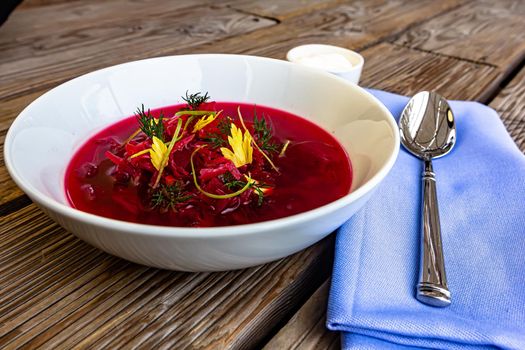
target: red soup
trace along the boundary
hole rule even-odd
[[[245,224],[281,218],[316,208],[342,197],[349,192],[352,176],[351,163],[344,149],[330,134],[307,120],[283,111],[263,106],[228,102],[208,102],[207,95],[194,94],[185,97],[187,104],[177,105],[150,111],[141,106],[135,115],[110,126],[89,139],[73,157],[66,172],[65,187],[70,204],[79,210],[115,219],[139,223],[168,226],[203,227]]]

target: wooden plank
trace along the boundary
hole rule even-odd
[[[395,43],[421,50],[430,51],[445,55],[493,65],[500,67],[504,70],[513,67],[525,57],[525,3],[521,0],[504,0],[500,1],[480,0],[459,7],[455,10],[439,16],[412,28],[401,36]]]
[[[0,67],[0,79],[5,85],[4,90],[0,89],[0,98],[20,94],[24,91],[53,86],[62,81],[103,65],[119,63],[130,59],[165,54],[190,52],[193,45],[200,45],[199,52],[229,52],[258,54],[257,48],[264,50],[265,55],[283,57],[287,49],[297,43],[314,40],[356,47],[367,44],[384,36],[401,30],[428,17],[457,6],[459,0],[436,2],[428,0],[420,2],[403,1],[384,3],[380,1],[358,1],[353,4],[316,12],[309,16],[296,18],[288,23],[282,23],[274,28],[266,28],[275,22],[248,16],[244,32],[265,27],[249,35],[239,35],[243,30],[231,30],[232,40],[220,40],[229,35],[213,36],[215,27],[210,28],[209,21],[194,22],[195,13],[185,13],[183,8],[178,13],[178,22],[170,23],[170,27],[182,27],[172,34],[182,37],[173,46],[173,36],[162,36],[154,29],[166,23],[159,20],[151,24],[148,18],[138,18],[138,22],[128,23],[114,23],[114,15],[108,18],[107,11],[101,13],[95,6],[69,9],[64,15],[66,19],[59,23],[57,30],[79,22],[83,24],[77,31],[52,35],[48,28],[45,33],[40,33],[46,26],[30,27],[14,16],[11,28],[28,28],[26,32],[4,36],[14,39],[3,46],[11,60]],[[194,10],[203,19],[212,15],[218,27],[232,27],[220,22],[221,14],[226,10],[220,9]],[[148,46],[151,41],[160,40],[154,48],[132,45],[146,37]],[[191,33],[184,33],[189,26],[184,20],[191,19]],[[98,14],[92,21],[80,16]],[[37,21],[33,18],[32,22],[50,24],[49,20]],[[122,0],[109,3],[124,6]],[[7,83],[16,78],[16,86]],[[13,62],[14,57],[19,57],[22,61]],[[33,17],[44,17],[36,12]],[[110,5],[98,6],[105,8]]]
[[[47,6],[60,3],[78,1],[83,1],[81,0],[25,0],[19,5],[21,10],[22,9],[33,7],[42,6]]]
[[[254,47],[265,48],[268,56],[268,47],[276,49],[269,55],[283,57],[288,48],[300,43],[315,41],[326,42],[351,47],[358,47],[401,30],[428,17],[457,6],[460,0],[450,0],[439,2],[428,0],[417,2],[407,0],[386,3],[376,0],[372,2],[362,0],[351,4],[316,12],[304,17],[295,17],[288,23],[283,22],[274,30],[255,30],[274,25],[274,21],[220,7],[182,8],[172,12],[167,11],[157,14],[152,10],[149,16],[141,15],[140,8],[128,12],[125,0],[114,1],[120,8],[111,9],[118,13],[131,13],[127,19],[115,20],[106,3],[78,8],[65,12],[65,18],[57,25],[51,25],[57,16],[39,16],[37,11],[32,17],[44,18],[38,21],[34,18],[31,22],[15,11],[3,37],[16,39],[0,45],[11,61],[0,64],[0,98],[14,95],[44,87],[51,87],[74,76],[102,67],[135,59],[160,55],[194,52],[193,48],[200,45],[199,52],[215,52],[244,53]],[[218,41],[229,37],[238,39],[223,43]],[[252,31],[258,32],[251,37],[240,34]],[[19,28],[28,28],[21,33]],[[60,3],[56,7],[69,5]],[[68,32],[63,32],[63,28],[68,28]]]
[[[450,99],[483,100],[487,94],[493,91],[498,87],[498,83],[502,78],[502,73],[494,67],[482,64],[478,64],[436,54],[413,50],[408,48],[387,43],[382,43],[361,52],[365,59],[365,63],[361,85],[368,87],[385,90],[406,95],[412,95],[422,90],[435,90]]]
[[[93,69],[135,58],[141,58],[153,55],[193,52],[192,47],[200,44],[199,52],[228,52],[257,54],[261,48],[266,56],[283,58],[287,49],[297,43],[315,40],[354,47],[365,45],[384,36],[401,30],[428,17],[457,6],[460,0],[437,2],[428,0],[419,2],[405,1],[390,2],[386,5],[381,1],[357,1],[353,4],[328,9],[269,28],[275,22],[256,17],[237,14],[236,16],[222,8],[189,9],[179,8],[174,19],[164,13],[159,18],[154,10],[148,10],[146,17],[141,11],[145,8],[138,7],[132,11],[128,10],[126,1],[120,0],[98,6],[76,3],[61,11],[61,21],[47,28],[57,20],[52,15],[61,8],[53,7],[49,14],[37,12],[27,17],[28,9],[18,16],[16,11],[4,37],[10,39],[0,45],[9,61],[0,66],[0,79],[5,87],[0,90],[0,97],[19,95],[24,92],[53,86],[60,82]],[[127,18],[116,23],[111,10],[119,13],[125,11]],[[177,28],[173,32],[165,33],[158,29],[163,26]],[[221,15],[234,17],[229,19],[221,20]],[[203,20],[195,23],[194,16]],[[239,35],[251,31],[252,35]],[[211,24],[207,17],[214,18]],[[69,28],[65,34],[62,28]],[[176,36],[177,46],[173,45]],[[142,42],[142,47],[135,42]],[[70,25],[76,26],[72,31]],[[64,7],[70,4],[60,4]],[[232,40],[222,40],[228,37]]]
[[[496,110],[500,115],[507,129],[519,148],[525,153],[525,68],[522,67],[520,71],[500,93],[490,102],[490,106]]]
[[[327,279],[292,318],[288,322],[265,346],[262,350],[292,350],[296,349],[307,350],[339,349],[339,333],[328,331],[325,326],[326,322],[326,306],[330,283]]]
[[[275,26],[224,40],[219,43],[205,44],[193,50],[194,53],[215,52],[250,54],[284,59],[287,51],[297,45],[309,43],[320,43],[337,45],[353,49],[358,49],[372,45],[401,32],[411,26],[426,20],[431,17],[454,8],[465,2],[461,0],[431,1],[431,0],[418,1],[402,0],[385,2],[381,0],[357,0],[334,7],[323,9],[301,16],[292,17]]]
[[[317,11],[323,10],[344,3],[344,0],[331,0],[327,1],[309,0],[292,1],[272,0],[267,0],[263,2],[255,0],[236,0],[229,3],[230,6],[236,9],[261,16],[275,18],[281,21],[285,21],[291,17],[302,16]]]
[[[53,35],[58,32],[63,33],[65,28],[73,34],[82,28],[87,28],[96,23],[102,25],[113,22],[119,22],[123,20],[131,20],[156,16],[168,13],[175,14],[179,11],[194,7],[198,8],[204,6],[212,5],[213,1],[203,0],[157,1],[153,0],[88,0],[71,1],[63,0],[25,0],[12,15],[9,23],[1,28],[4,35],[0,36],[0,44],[11,42],[15,39],[24,40],[28,38]]]
[[[5,166],[4,159],[4,153],[3,150],[0,154],[0,189],[1,187],[0,195],[0,209],[5,204],[18,198],[23,195],[23,193],[14,182],[9,175]],[[7,129],[0,130],[0,144],[3,149],[3,147]],[[4,210],[0,210],[1,216],[6,214],[3,213],[8,213],[7,209],[2,209]]]
[[[63,81],[95,69],[131,60],[169,53],[177,53],[195,46],[274,25],[275,21],[241,13],[227,8],[193,7],[146,17],[128,18],[108,22],[92,23],[84,22],[87,27],[72,31],[63,29],[57,33],[23,38],[23,34],[19,34],[18,40],[11,41],[0,46],[5,55],[0,65],[0,100],[22,95],[30,91],[54,86]],[[15,17],[9,22],[13,26],[20,26]],[[45,21],[53,21],[54,17],[48,17]]]
[[[329,273],[333,241],[328,239],[287,259],[249,269],[219,273],[180,273],[144,267],[108,255],[82,242],[56,225],[33,205],[0,219],[0,246],[0,349],[39,348],[68,349],[75,346],[101,348],[137,347],[156,348],[250,348],[258,345],[279,322],[301,305]]]
[[[32,201],[26,195],[22,195],[20,196],[15,198],[7,202],[0,205],[0,218],[5,216],[26,206],[32,203]]]

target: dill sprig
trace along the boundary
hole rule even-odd
[[[204,103],[210,99],[210,97],[207,92],[203,95],[199,92],[192,94],[188,94],[188,91],[186,91],[186,96],[181,98],[188,104],[192,111],[198,109],[201,104]]]
[[[213,148],[218,148],[227,145],[226,137],[231,136],[231,124],[233,121],[231,117],[227,116],[219,121],[217,128],[220,132],[212,132],[207,134],[205,141],[210,143]]]
[[[262,115],[259,120],[256,110],[254,108],[254,116],[253,121],[254,135],[260,148],[263,150],[270,152],[277,152],[280,147],[279,143],[272,142],[273,132],[272,128]]]
[[[160,115],[158,119],[154,118],[151,114],[150,110],[145,111],[143,103],[139,109],[138,107],[136,114],[138,121],[140,129],[147,136],[151,139],[155,136],[164,142],[164,128],[163,119],[164,117],[162,113]]]
[[[226,188],[231,191],[234,190],[244,187],[246,184],[246,182],[234,179],[231,175],[225,179],[224,182],[223,182]],[[230,178],[231,176],[231,180]]]
[[[229,173],[224,174],[222,178],[223,183],[226,188],[231,191],[234,191],[247,185],[247,182],[239,180],[237,180]],[[269,188],[268,185],[256,182],[251,182],[248,188],[251,188],[258,197],[258,201],[257,202],[258,206],[262,206],[264,199],[264,193],[263,188]]]
[[[231,136],[231,124],[233,121],[231,117],[227,116],[219,121],[217,128],[223,136]]]
[[[205,139],[204,140],[204,141],[209,142],[214,149],[217,148],[221,147],[226,145],[226,141],[223,137],[222,134],[216,133],[209,133]]]
[[[181,203],[185,202],[192,197],[192,195],[184,192],[184,185],[180,180],[171,185],[162,184],[157,187],[156,191],[152,194],[151,201],[151,206],[154,208],[159,208],[164,211],[171,210],[175,210],[175,205]]]
[[[252,184],[251,188],[253,189],[255,194],[258,196],[258,200],[257,202],[258,206],[261,206],[263,204],[264,198],[264,193],[262,189],[263,188],[268,188],[268,186],[264,185],[260,185]]]
[[[206,139],[203,141],[209,142],[213,148],[217,148],[228,145],[226,138],[231,135],[231,124],[234,120],[228,116],[219,121],[217,128],[220,132],[214,132],[208,133]]]

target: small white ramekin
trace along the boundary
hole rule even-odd
[[[344,48],[330,45],[318,44],[308,44],[295,47],[288,51],[286,57],[288,61],[299,64],[326,71],[341,77],[353,83],[358,84],[364,63],[364,58],[357,52]],[[333,65],[334,61],[330,62],[330,58],[339,58],[339,61],[345,60],[350,64],[342,65]]]

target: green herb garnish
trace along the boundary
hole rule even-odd
[[[213,149],[214,148],[215,149],[226,145],[226,141],[222,136],[221,134],[217,133],[209,133],[206,138],[205,141],[210,143]]]
[[[217,148],[222,147],[227,145],[227,141],[226,141],[225,137],[231,136],[231,124],[233,121],[231,117],[227,116],[219,121],[217,128],[219,132],[208,133],[207,137],[206,137],[205,141],[210,143],[213,148]]]
[[[247,186],[248,182],[237,180],[229,173],[227,173],[222,176],[223,183],[228,190],[233,191],[240,188]],[[264,193],[263,188],[269,188],[270,186],[253,181],[251,181],[247,188],[252,188],[254,192],[258,197],[258,206],[261,206],[264,200]]]
[[[256,111],[254,108],[254,116],[253,121],[254,135],[257,141],[257,142],[261,149],[270,152],[277,152],[280,145],[276,143],[271,141],[273,136],[273,132],[272,128],[263,116],[259,119]]]
[[[180,181],[178,181],[171,185],[160,184],[151,197],[151,206],[154,208],[159,208],[163,210],[175,210],[175,205],[181,203],[185,202],[191,198],[193,198],[191,194],[184,193],[184,184]]]
[[[223,174],[222,179],[223,183],[228,190],[236,190],[236,189],[244,187],[247,183],[239,180],[236,180],[230,172]]]
[[[188,105],[192,110],[196,110],[201,104],[206,102],[210,98],[207,92],[203,95],[199,92],[198,92],[194,94],[188,94],[188,91],[186,91],[186,97],[182,97],[182,98]]]
[[[145,111],[143,103],[141,107],[142,108],[138,108],[136,114],[139,124],[140,130],[147,136],[151,139],[155,136],[164,142],[164,128],[163,119],[164,117],[162,113],[160,115],[158,119],[154,118],[151,114],[150,110]]]
[[[254,192],[258,197],[258,203],[257,201],[258,206],[261,206],[263,204],[264,198],[264,190],[263,192],[262,188],[269,188],[269,186],[262,184],[263,185],[259,184],[259,185],[252,184],[252,189],[253,187]]]
[[[231,124],[233,121],[231,117],[228,116],[222,119],[221,119],[217,126],[217,128],[223,136],[231,136]]]

